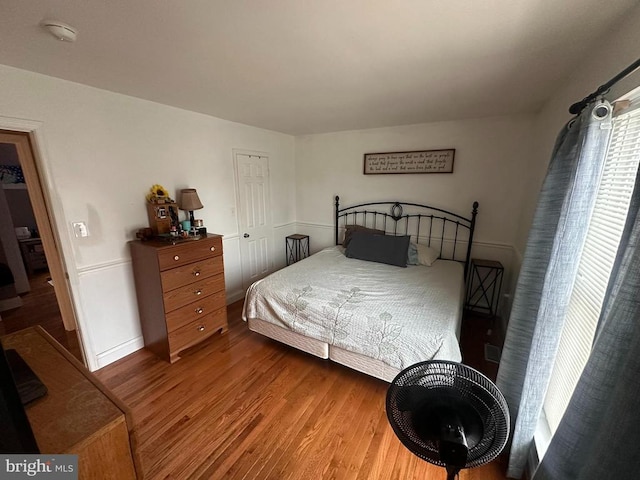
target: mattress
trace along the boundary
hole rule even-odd
[[[254,283],[247,291],[242,317],[253,330],[323,358],[329,357],[340,363],[347,364],[372,359],[371,366],[377,373],[364,372],[387,380],[395,373],[419,361],[438,359],[460,361],[459,337],[464,293],[463,267],[459,262],[438,260],[431,266],[409,266],[405,268],[348,258],[341,246],[327,248],[307,258]]]

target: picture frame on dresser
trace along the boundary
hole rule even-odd
[[[187,241],[137,240],[129,241],[141,326],[146,348],[170,363],[176,362],[184,350],[194,346],[217,332],[224,333],[228,330],[222,240],[222,235],[208,234]]]

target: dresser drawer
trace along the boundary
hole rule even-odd
[[[224,269],[223,261],[223,257],[220,255],[213,258],[197,261],[193,263],[161,272],[162,288],[163,292],[168,292],[176,288],[196,282],[202,279],[223,273]]]
[[[171,332],[187,324],[204,317],[218,309],[226,306],[226,295],[224,290],[218,292],[186,305],[166,314],[167,331]]]
[[[224,276],[221,272],[220,274],[200,280],[190,284],[172,290],[164,294],[164,300],[165,312],[170,312],[178,308],[199,300],[210,295],[221,291],[225,289],[225,281]]]
[[[197,261],[222,255],[222,241],[221,237],[213,237],[204,239],[191,241],[168,248],[158,250],[158,258],[159,266],[162,271]]]
[[[226,306],[203,317],[189,323],[169,333],[169,343],[171,352],[177,352],[182,349],[195,344],[212,334],[221,329],[225,331],[227,326],[226,319]]]

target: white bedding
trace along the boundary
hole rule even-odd
[[[247,292],[243,312],[243,320],[259,319],[350,352],[377,359],[394,368],[403,369],[417,362],[431,359],[462,360],[458,341],[461,321],[464,287],[462,263],[438,260],[431,266],[409,266],[405,268],[347,258],[342,247],[337,246],[328,248],[254,283]]]

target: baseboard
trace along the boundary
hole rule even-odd
[[[227,305],[234,303],[245,298],[245,291],[243,290],[237,290],[233,292],[227,292]]]
[[[133,339],[123,343],[104,352],[100,353],[95,356],[97,367],[99,369],[108,365],[144,347],[144,341],[142,335]]]

